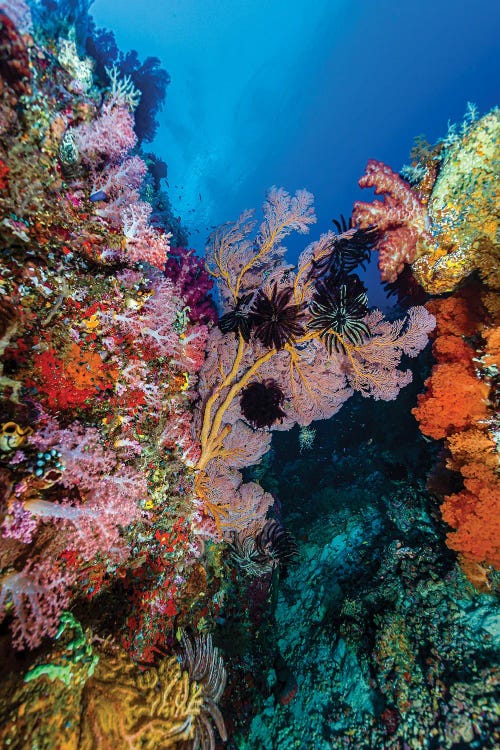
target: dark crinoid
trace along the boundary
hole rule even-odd
[[[277,420],[282,420],[286,413],[280,408],[284,401],[284,395],[277,383],[274,380],[270,379],[263,382],[254,382],[243,389],[240,401],[241,410],[245,418],[250,424],[256,428],[271,427]]]
[[[305,332],[301,322],[303,315],[303,305],[289,304],[293,293],[293,287],[287,287],[279,291],[275,282],[270,297],[260,290],[251,310],[252,319],[254,324],[254,335],[268,348],[282,349],[286,343],[291,343],[298,336]]]
[[[333,350],[345,352],[345,340],[354,345],[361,345],[364,336],[370,336],[369,328],[363,319],[368,312],[366,289],[357,275],[348,275],[337,272],[324,279],[318,281],[310,305],[311,319],[308,324],[309,329],[319,331],[330,355]]]
[[[259,552],[277,564],[284,566],[291,563],[298,554],[298,547],[296,542],[291,533],[283,527],[281,523],[274,519],[270,519],[266,523],[256,538],[256,547]]]
[[[334,219],[333,222],[339,235],[332,240],[329,253],[318,260],[313,260],[309,277],[317,279],[334,271],[338,271],[349,274],[359,266],[363,268],[370,258],[370,252],[376,244],[380,233],[374,228],[357,228],[353,226],[351,218],[347,224],[345,218],[341,215],[340,221]],[[342,236],[352,229],[357,230],[347,237]]]
[[[220,319],[218,323],[219,329],[224,333],[234,332],[237,339],[240,332],[245,341],[248,342],[250,338],[250,334],[253,321],[249,309],[249,305],[254,293],[252,292],[238,298],[234,309],[224,314]]]
[[[234,534],[233,538],[231,558],[245,574],[256,577],[268,574],[278,565],[284,567],[292,563],[298,553],[298,547],[292,535],[276,519],[269,519],[261,530],[255,537],[247,531],[238,534]]]

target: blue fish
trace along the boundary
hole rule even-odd
[[[98,190],[90,195],[90,201],[92,202],[96,202],[103,201],[107,200],[107,196],[105,192],[102,190]]]

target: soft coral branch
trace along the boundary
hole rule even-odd
[[[371,203],[355,202],[352,217],[354,223],[363,228],[375,227],[382,234],[377,244],[379,252],[379,267],[383,281],[394,282],[405,264],[413,262],[417,256],[417,243],[430,240],[428,230],[428,219],[426,209],[408,183],[384,164],[375,160],[369,160],[365,174],[359,181],[360,187],[374,187],[376,195],[384,195],[383,201],[375,201]]]

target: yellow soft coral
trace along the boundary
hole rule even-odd
[[[421,255],[412,265],[414,275],[428,293],[437,294],[453,291],[460,282],[476,270],[491,289],[500,289],[500,248],[497,241],[499,226],[500,198],[497,178],[500,160],[500,110],[493,110],[466,129],[462,137],[446,149],[445,156],[427,206],[435,243],[421,249]]]
[[[195,731],[195,721],[202,709],[203,699],[201,684],[190,680],[188,673],[182,670],[176,657],[170,657],[161,661],[157,668],[151,668],[142,672],[123,652],[112,656],[102,657],[93,676],[87,683],[84,690],[80,743],[80,750],[122,750],[136,748],[143,750],[153,750],[157,748],[176,748],[178,744],[193,739]]]

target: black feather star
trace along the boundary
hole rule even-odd
[[[311,330],[319,331],[319,335],[324,341],[330,356],[334,350],[346,353],[344,340],[354,345],[360,345],[365,337],[370,335],[369,328],[363,319],[368,312],[367,297],[365,288],[357,275],[346,275],[337,271],[326,278],[318,281],[309,307],[311,318],[307,326]]]
[[[370,258],[370,252],[375,246],[379,238],[380,233],[374,228],[354,228],[350,219],[348,224],[342,215],[339,221],[334,219],[333,222],[339,235],[332,240],[329,253],[318,260],[313,260],[309,277],[317,279],[322,276],[327,275],[337,270],[348,274],[360,265],[363,269]],[[350,237],[341,236],[353,229],[357,229]]]
[[[281,407],[284,402],[284,395],[278,384],[273,379],[269,379],[263,382],[253,382],[243,389],[240,401],[241,410],[246,420],[255,428],[271,427],[275,422],[280,421],[286,416]]]
[[[249,309],[250,302],[253,296],[253,292],[238,298],[234,309],[228,312],[221,317],[218,323],[219,329],[224,333],[234,332],[237,339],[241,332],[243,338],[247,343],[250,338],[251,329],[253,321]]]
[[[298,554],[298,545],[290,532],[284,528],[282,524],[274,519],[270,519],[266,523],[261,531],[256,538],[256,548],[260,553],[279,565],[284,566],[293,562]]]
[[[284,349],[285,344],[293,342],[296,337],[305,333],[301,320],[304,314],[302,305],[294,304],[289,304],[293,291],[292,287],[287,287],[279,291],[275,282],[270,297],[260,290],[251,310],[251,315],[254,326],[254,335],[268,348]]]

